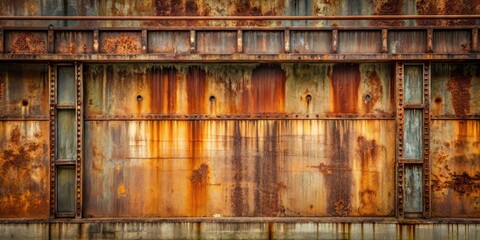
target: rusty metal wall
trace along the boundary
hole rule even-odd
[[[1,117],[0,126],[0,217],[5,218],[48,218],[49,196],[48,188],[49,184],[48,155],[49,146],[48,123],[48,116],[49,112],[48,105],[48,82],[46,78],[46,66],[41,64],[2,64],[0,68],[0,112]]]
[[[166,65],[132,64],[86,65],[86,122],[85,215],[93,217],[192,216],[211,216],[218,214],[225,216],[393,216],[394,204],[394,136],[387,133],[396,131],[393,119],[392,64],[361,64],[296,64],[274,65],[241,64],[201,65]],[[311,114],[313,120],[285,119],[285,115]],[[327,119],[340,114],[351,114],[353,119],[338,120]],[[188,114],[211,119],[199,120],[185,119],[183,114]],[[230,117],[251,120],[229,120]],[[165,114],[175,119],[166,121]],[[266,120],[266,116],[279,119]],[[381,119],[385,115],[391,119]]]
[[[432,64],[432,116],[433,120],[431,133],[432,137],[431,145],[432,167],[432,215],[438,217],[479,217],[480,213],[478,206],[479,188],[479,170],[478,161],[480,157],[480,122],[478,118],[480,110],[480,66],[476,64],[439,64]]]

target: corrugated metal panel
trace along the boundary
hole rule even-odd
[[[332,31],[291,31],[291,48],[294,53],[330,53],[332,50]]]
[[[467,30],[435,30],[433,37],[433,51],[436,53],[469,53],[471,49],[471,42],[472,32]]]
[[[243,31],[243,49],[245,53],[266,53],[271,54],[280,53],[284,52],[284,32],[280,31]]]
[[[84,54],[93,52],[93,32],[89,31],[55,31],[55,53],[78,54]]]
[[[347,120],[327,121],[318,120],[296,121],[264,120],[246,121],[90,121],[86,122],[85,176],[85,215],[94,217],[199,216],[212,216],[217,213],[223,216],[391,216],[394,212],[394,181],[393,176],[394,151],[394,136],[389,133],[394,131],[394,121],[351,121]]]
[[[48,168],[49,164],[48,157],[48,122],[26,121],[8,122],[0,121],[0,146],[2,146],[0,153],[0,216],[3,218],[48,218],[49,214]]]
[[[189,31],[148,31],[148,52],[155,53],[185,53],[189,51],[190,45],[189,39],[190,35]]]
[[[463,120],[454,121],[436,120],[431,123],[431,136],[432,182],[432,216],[437,217],[480,217],[480,211],[479,202],[480,192],[480,151],[480,121],[476,120],[467,121]]]
[[[237,52],[237,33],[234,31],[201,31],[197,33],[197,50],[199,53],[214,54],[231,54]]]
[[[382,35],[381,31],[339,31],[338,36],[339,34],[339,42],[338,51],[341,53],[377,53],[381,52]]]
[[[390,53],[427,53],[427,33],[425,30],[411,31],[398,31],[392,30],[388,32],[388,49]]]

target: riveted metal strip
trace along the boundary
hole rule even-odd
[[[430,63],[423,63],[423,98],[424,103],[423,120],[423,168],[424,175],[423,176],[423,182],[424,180],[423,189],[424,193],[423,196],[424,210],[424,214],[423,214],[425,218],[430,218],[431,214],[431,210],[430,205],[431,204],[430,197],[430,160],[429,156],[430,144],[430,114],[429,110],[430,94]]]
[[[55,158],[55,142],[56,136],[55,132],[56,114],[56,72],[57,70],[55,65],[51,64],[48,66],[49,80],[49,103],[50,107],[49,122],[49,134],[50,164],[50,217],[53,218],[55,217],[56,207],[56,198],[55,194],[56,184]]]
[[[75,65],[75,72],[76,94],[76,169],[76,191],[75,195],[76,201],[76,212],[75,216],[78,218],[82,218],[82,188],[83,178],[82,174],[83,154],[83,95],[83,64],[76,62]]]
[[[404,158],[403,153],[404,127],[404,67],[403,63],[396,62],[396,86],[397,115],[397,137],[396,141],[397,145],[396,170],[396,174],[397,182],[396,180],[397,196],[396,194],[397,200],[396,202],[397,206],[397,217],[402,218],[404,217],[404,168],[404,164],[400,162]]]

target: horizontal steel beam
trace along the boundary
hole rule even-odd
[[[360,20],[394,20],[437,19],[480,19],[480,15],[355,15],[353,16],[0,16],[0,20],[27,20],[31,21],[36,20],[91,20],[114,21],[148,21],[152,20],[181,21],[185,20],[192,21],[213,21],[211,20],[219,21],[242,20],[278,20],[353,20],[351,21]]]
[[[145,120],[253,120],[251,119],[260,120],[316,120],[314,119],[323,120],[350,119],[385,120],[394,120],[394,114],[223,114],[219,115],[201,114],[145,114],[141,115],[97,115],[85,116],[85,120],[90,121],[122,121]]]
[[[417,61],[472,60],[476,60],[480,58],[480,54],[476,53],[458,54],[434,54],[430,53],[424,54],[388,54],[384,53],[362,54],[349,54],[344,54],[0,54],[0,61],[57,61],[61,62],[68,61],[101,62],[176,62],[266,62],[349,62],[353,61],[364,62],[406,61]]]

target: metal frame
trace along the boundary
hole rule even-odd
[[[50,140],[49,144],[50,154],[50,207],[50,218],[54,218],[56,211],[56,159],[56,81],[57,69],[56,65],[50,64],[48,65],[49,79],[49,101],[50,105],[49,128],[49,132]]]
[[[400,160],[403,160],[404,121],[404,65],[400,62],[396,62],[396,73],[395,77],[396,85],[396,102],[397,110],[396,114],[397,122],[396,136],[397,136],[396,142],[397,146],[396,169],[396,210],[397,208],[396,214],[399,219],[404,219],[404,163]]]
[[[431,210],[430,203],[431,205],[430,196],[431,192],[430,190],[431,186],[430,181],[430,159],[429,155],[430,151],[430,113],[429,109],[430,103],[430,75],[431,77],[430,63],[428,62],[423,64],[423,102],[424,106],[423,113],[423,134],[422,132],[423,140],[422,142],[423,146],[423,197],[423,206],[424,210],[423,213],[423,217],[427,218],[431,218]]]
[[[76,171],[76,192],[75,196],[76,202],[75,215],[78,219],[82,217],[82,199],[83,167],[82,169],[83,163],[83,64],[75,61],[75,73],[76,95]]]

